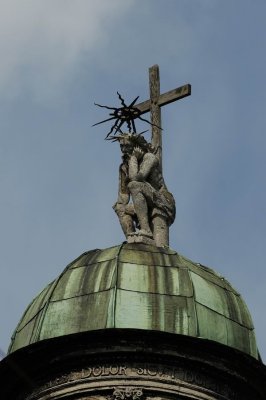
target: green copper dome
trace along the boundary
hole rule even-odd
[[[208,268],[193,262],[171,250],[140,244],[124,244],[107,249],[88,251],[66,267],[62,274],[42,291],[32,302],[24,314],[13,335],[9,351],[11,352],[41,340],[81,332],[112,328],[129,328],[160,331],[212,340],[237,349],[258,358],[253,325],[247,308],[241,297],[224,278]]]

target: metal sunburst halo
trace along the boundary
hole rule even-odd
[[[108,109],[113,111],[109,113],[110,117],[91,126],[95,126],[112,120],[116,120],[105,138],[106,140],[110,140],[114,138],[109,138],[112,132],[114,135],[118,132],[122,132],[121,129],[124,123],[127,123],[127,126],[129,133],[137,134],[135,123],[134,119],[139,119],[143,121],[148,123],[148,124],[156,126],[146,119],[141,116],[141,111],[135,106],[134,106],[139,97],[138,95],[128,106],[118,91],[117,94],[121,102],[122,107],[118,107],[120,108],[106,106],[95,103],[94,104],[99,107]],[[162,128],[157,127],[160,129]]]

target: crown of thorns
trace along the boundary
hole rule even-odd
[[[120,108],[106,106],[95,103],[94,104],[99,107],[108,109],[113,111],[109,113],[110,117],[91,126],[95,126],[112,120],[116,120],[115,121],[110,130],[107,134],[105,138],[107,140],[113,140],[114,137],[108,137],[113,133],[115,136],[117,132],[123,133],[121,129],[124,123],[127,123],[127,127],[129,132],[133,135],[138,135],[142,134],[147,131],[137,134],[135,123],[135,119],[139,119],[153,126],[157,126],[146,119],[141,117],[141,112],[138,108],[134,106],[139,97],[138,95],[128,106],[125,102],[121,95],[117,92],[119,98],[121,102],[122,107],[118,107]],[[160,127],[157,128],[161,129]]]

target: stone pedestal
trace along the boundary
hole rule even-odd
[[[153,240],[153,239],[143,235],[139,235],[135,234],[137,235],[131,235],[127,237],[127,242],[131,244],[132,243],[142,243],[144,244],[156,246],[155,240]]]

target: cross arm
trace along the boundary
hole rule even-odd
[[[160,95],[158,100],[158,104],[160,107],[168,104],[188,96],[191,95],[191,86],[189,83],[178,88],[172,90]],[[148,100],[133,106],[140,110],[141,114],[143,114],[151,110],[151,102],[152,101]]]

